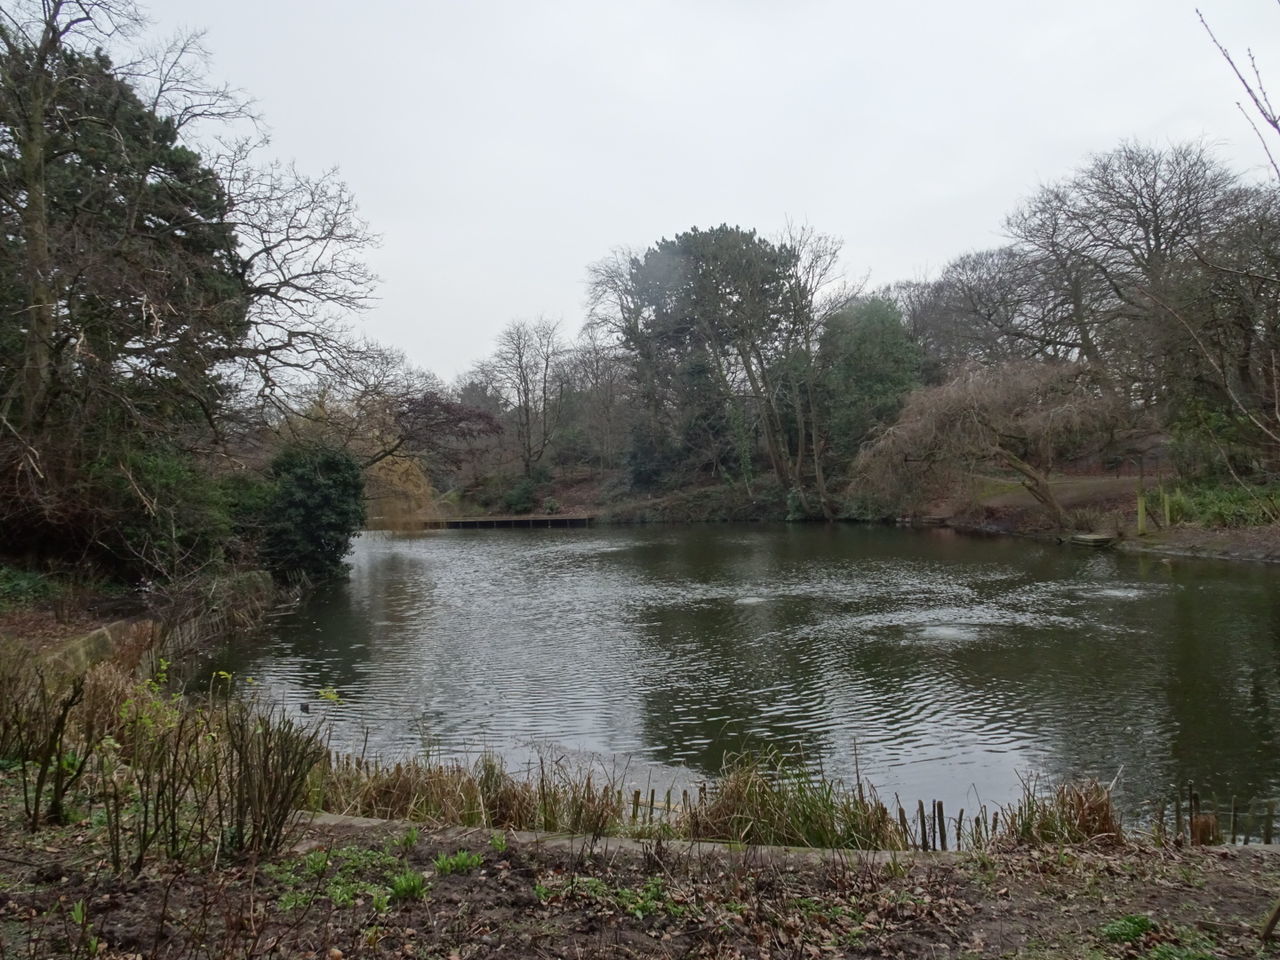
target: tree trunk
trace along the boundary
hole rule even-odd
[[[1021,475],[1024,488],[1048,510],[1060,530],[1067,528],[1067,518],[1064,510],[1054,494],[1047,476],[1011,452],[1002,448],[997,451],[1002,461]]]
[[[27,293],[24,315],[27,328],[24,347],[22,372],[14,381],[5,399],[3,412],[6,419],[16,418],[22,432],[29,433],[41,423],[52,377],[52,345],[55,329],[55,298],[51,283],[52,265],[46,207],[44,105],[43,95],[33,95],[26,135],[20,145],[22,177],[26,198],[21,214],[25,260],[24,269]]]

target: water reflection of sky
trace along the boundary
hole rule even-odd
[[[773,746],[843,778],[860,774],[903,800],[938,797],[954,807],[1010,798],[1021,774],[1114,776],[1121,768],[1128,796],[1148,798],[1190,777],[1227,795],[1260,796],[1280,789],[1273,720],[1280,698],[1280,578],[1269,568],[1153,561],[1020,541],[961,538],[946,533],[843,526],[705,527],[557,531],[454,531],[411,538],[370,536],[358,543],[350,581],[281,620],[269,643],[229,651],[224,665],[256,679],[264,696],[329,718],[339,747],[391,756],[424,749],[455,756],[490,748],[522,763],[538,747],[556,756],[599,756],[660,778],[672,766],[693,777],[717,769],[728,753]],[[341,705],[316,699],[318,688],[337,687]]]

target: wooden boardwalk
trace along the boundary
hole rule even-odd
[[[591,526],[596,519],[595,515],[529,515],[488,516],[465,518],[450,518],[430,519],[423,521],[424,529],[468,529],[491,528],[559,528]]]

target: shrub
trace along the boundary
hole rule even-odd
[[[295,444],[285,448],[272,463],[270,471],[275,487],[272,497],[266,498],[266,515],[263,519],[260,555],[266,566],[279,578],[301,575],[314,582],[335,578],[344,570],[343,557],[349,552],[351,540],[364,523],[363,480],[360,465],[349,453],[340,449],[316,445]]]
[[[535,498],[536,484],[532,478],[525,477],[506,493],[503,500],[503,505],[510,513],[523,514],[532,512],[535,505]]]
[[[59,592],[57,586],[47,577],[38,573],[0,564],[0,610],[15,606],[25,606],[53,598]]]
[[[88,465],[84,496],[93,501],[97,541],[126,572],[171,579],[221,559],[223,545],[231,534],[232,524],[223,492],[217,481],[186,452],[158,443],[147,446],[119,450]]]
[[[1167,492],[1147,490],[1146,499],[1148,514],[1163,521],[1166,502],[1168,507],[1168,518],[1171,523],[1192,522],[1211,527],[1225,527],[1230,528],[1266,525],[1280,520],[1280,486],[1255,484],[1242,485],[1233,481],[1223,484],[1200,484]]]

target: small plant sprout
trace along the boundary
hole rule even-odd
[[[391,900],[395,902],[416,901],[424,898],[426,891],[426,881],[422,874],[409,868],[396,876],[391,880]]]
[[[437,873],[442,876],[454,873],[466,873],[480,866],[484,860],[480,855],[467,851],[459,851],[451,855],[441,854],[434,859],[434,866]]]
[[[505,853],[508,847],[508,842],[505,834],[501,832],[494,832],[491,836],[489,842],[490,847],[497,853]]]
[[[399,848],[403,854],[407,855],[418,843],[420,838],[420,832],[417,826],[411,826],[405,832],[396,842],[395,846]]]
[[[321,687],[317,692],[317,696],[324,701],[334,704],[341,704],[343,701],[336,688],[331,686]]]

